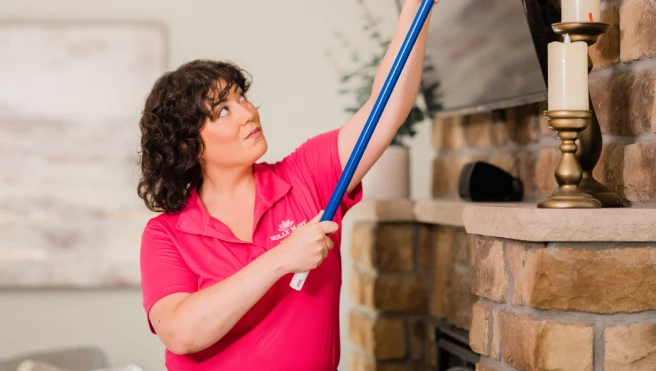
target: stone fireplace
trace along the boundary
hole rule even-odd
[[[418,205],[408,201],[364,202],[352,211],[356,221],[353,232],[351,256],[353,261],[350,292],[354,305],[350,312],[349,323],[351,341],[359,348],[349,359],[349,370],[382,370],[393,371],[416,370],[434,370],[438,363],[438,352],[443,364],[476,363],[479,357],[469,346],[469,333],[473,317],[472,308],[478,299],[471,289],[475,278],[476,248],[476,237],[466,233],[460,216],[464,202],[441,200]]]
[[[482,358],[483,370],[522,370],[560,370],[585,371],[656,370],[656,272],[656,209],[572,210],[539,210],[529,207],[468,206],[464,213],[465,224],[471,232],[483,237],[478,237],[476,276],[472,291],[480,298],[474,305],[470,345]]]
[[[652,0],[602,1],[602,21],[610,23],[612,28],[590,50],[595,68],[590,75],[590,91],[603,134],[604,146],[593,175],[622,197],[628,207],[613,209],[536,209],[536,203],[551,193],[556,186],[554,171],[559,159],[558,141],[543,118],[544,102],[466,116],[438,118],[434,123],[433,199],[422,201],[367,201],[355,208],[351,217],[356,221],[352,237],[351,296],[355,305],[350,309],[349,336],[358,349],[349,356],[349,371],[481,370],[485,371],[656,371],[656,24],[656,3]],[[460,171],[468,161],[488,161],[522,179],[526,195],[521,203],[487,204],[469,203],[458,200],[457,185]]]

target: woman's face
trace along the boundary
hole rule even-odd
[[[246,99],[239,86],[234,85],[226,98],[215,107],[215,120],[207,119],[200,131],[204,146],[204,151],[201,155],[201,164],[206,166],[227,167],[238,167],[249,166],[256,162],[267,150],[267,143],[261,128],[259,113],[254,105]],[[222,89],[225,84],[221,81],[218,86]]]

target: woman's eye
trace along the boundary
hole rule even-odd
[[[220,110],[218,115],[219,117],[223,117],[223,116],[227,115],[228,111],[228,109],[224,107],[225,108],[221,108],[221,110]]]

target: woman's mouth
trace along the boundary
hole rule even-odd
[[[250,132],[246,138],[247,139],[255,138],[259,136],[261,132],[261,129],[259,128],[255,128]]]

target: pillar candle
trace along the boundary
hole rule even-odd
[[[561,0],[562,7],[561,18],[561,22],[600,22],[600,0]]]
[[[548,110],[589,110],[588,84],[588,47],[586,42],[578,42],[570,43],[567,36],[565,42],[553,42],[548,45]]]

